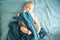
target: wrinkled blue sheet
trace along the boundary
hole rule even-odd
[[[60,40],[60,11],[59,10],[60,10],[60,0],[0,0],[0,12],[1,12],[1,29],[0,30],[1,30],[1,40],[5,40],[6,39],[6,35],[7,35],[8,31],[9,30],[8,25],[10,21],[11,21],[13,16],[16,16],[17,12],[21,11],[25,3],[31,1],[35,4],[34,13],[37,17],[38,18],[41,26],[41,27],[44,27],[46,29],[47,32],[49,30],[49,33],[48,34],[50,33],[49,37],[50,37],[50,40]],[[46,27],[48,28],[46,29]],[[47,29],[49,29],[47,30]],[[49,39],[48,40],[49,40]]]

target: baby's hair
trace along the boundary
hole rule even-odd
[[[29,3],[33,5],[34,7],[34,3],[32,2],[27,2],[25,5]]]
[[[32,2],[26,2],[28,3],[35,4]]]

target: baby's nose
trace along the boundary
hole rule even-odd
[[[28,10],[29,10],[29,7],[25,8]]]

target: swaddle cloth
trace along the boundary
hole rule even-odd
[[[39,34],[37,32],[35,27],[34,22],[29,12],[21,12],[19,17],[13,17],[17,20],[16,21],[10,22],[9,25],[9,31],[7,36],[7,40],[41,40],[41,38],[42,38],[46,35],[46,31],[43,29],[41,30]],[[32,33],[33,34],[29,35],[22,33],[20,29],[21,25],[22,20],[27,27]],[[39,35],[39,36],[38,37],[38,35]],[[41,35],[42,35],[42,36],[41,37]]]
[[[20,22],[21,20],[26,24],[27,28],[29,28],[31,30],[34,36],[34,39],[32,40],[38,40],[38,34],[35,27],[34,22],[29,12],[22,12],[20,15],[21,19],[20,17]]]

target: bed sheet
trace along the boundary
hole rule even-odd
[[[38,19],[40,23],[41,27],[44,27],[48,33],[49,35],[49,39],[45,37],[46,40],[60,40],[59,36],[60,38],[60,0],[0,0],[0,4],[1,8],[0,6],[1,18],[1,25],[0,29],[1,27],[0,31],[1,29],[1,34],[0,35],[1,35],[0,38],[1,36],[1,40],[5,40],[9,29],[8,27],[8,23],[12,20],[12,17],[16,16],[17,12],[23,11],[22,10],[22,9],[25,3],[31,1],[35,4],[35,6],[34,11],[33,11],[36,16]]]

